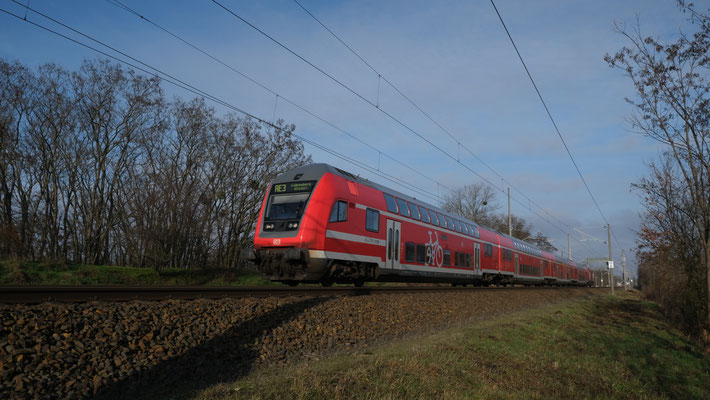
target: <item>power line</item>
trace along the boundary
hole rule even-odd
[[[505,193],[505,191],[463,163],[456,157],[446,151],[400,120],[378,106],[350,87],[284,44],[262,30],[235,12],[216,0],[211,0],[219,7],[270,40],[283,49],[304,62],[331,80],[385,115],[395,122],[433,147],[443,154],[469,171],[502,193]],[[553,223],[517,199],[512,198],[518,203],[549,224],[564,233],[569,233]],[[532,201],[528,198],[531,203]]]
[[[535,202],[507,180],[493,168],[466,146],[454,135],[437,121],[400,89],[390,81],[379,71],[374,67],[363,57],[327,26],[302,4],[297,0],[293,0],[297,5],[339,42],[376,74],[378,78],[378,86],[380,79],[384,81],[409,103],[434,124],[456,142],[459,147],[462,148],[497,176],[505,183],[512,188],[527,200],[541,210],[550,217],[554,219],[560,224],[572,231],[573,228],[560,220]],[[376,107],[379,108],[379,103]]]
[[[261,82],[251,77],[206,51],[181,37],[148,18],[134,9],[130,8],[119,0],[105,0],[109,3],[116,6],[133,15],[145,21],[178,40],[190,47],[248,80],[254,84],[289,103],[322,122],[360,142],[401,165],[435,183],[451,191],[452,189],[440,184],[427,176],[360,139],[348,132],[344,130],[278,93]],[[493,169],[489,166],[474,153],[464,146],[463,147],[471,154],[529,201],[534,204],[549,216],[555,219],[563,225],[566,225],[534,202],[523,193],[512,185]],[[383,77],[384,80],[431,120],[454,139],[453,135],[440,125],[414,102],[385,78]],[[343,41],[300,4],[296,2],[300,6],[333,35],[361,59],[369,67],[379,75],[377,71]],[[347,161],[366,169],[371,167],[365,167],[359,163],[355,163],[350,159]],[[534,213],[548,223],[554,226],[555,225],[536,213]],[[345,156],[339,153],[338,154],[330,153],[344,159]],[[237,16],[239,18],[257,30],[259,29]],[[384,177],[389,180],[397,179],[386,173],[390,178]],[[432,192],[426,192],[426,195],[431,198]],[[585,243],[576,239],[579,243],[587,247]],[[317,144],[311,143],[310,144],[320,148]],[[330,150],[322,149],[323,151],[331,152]],[[411,186],[418,192],[418,188]],[[262,30],[258,30],[263,34]],[[528,206],[527,208],[533,212]],[[438,194],[436,197],[439,200]],[[307,60],[300,58],[307,62]]]
[[[0,11],[67,40],[96,52],[107,57],[150,75],[159,76],[167,82],[194,94],[198,95],[255,120],[283,133],[283,128],[244,110],[168,74],[161,70],[128,55],[100,41],[38,11],[20,4],[27,9],[57,24],[124,56],[145,67],[144,68],[68,36],[36,22],[24,18],[0,7]],[[401,186],[417,192],[433,199],[438,199],[436,195],[413,185],[403,180],[384,173],[380,171],[376,172],[374,168],[363,163],[355,160],[297,134],[291,133],[296,138],[361,167],[373,173]]]
[[[104,55],[115,60],[130,66],[145,73],[152,74],[162,75],[166,81],[192,93],[202,96],[216,103],[231,109],[281,131],[283,129],[265,120],[245,111],[175,77],[167,73],[149,65],[85,34],[33,9],[30,10],[82,36],[114,51],[154,71],[150,72],[133,64],[55,31],[46,27],[30,21],[25,21],[40,28]],[[517,202],[551,225],[555,225],[528,207],[518,200],[514,199]],[[393,180],[380,173],[374,172],[373,167],[369,167],[362,163],[354,163],[364,168],[370,168],[370,171],[391,181]],[[398,182],[394,182],[405,187],[410,186],[414,190],[421,193],[420,189],[408,183],[403,184]],[[292,134],[296,137],[310,144],[314,143],[296,134]],[[338,152],[331,153],[351,163],[352,159],[343,158]],[[23,19],[18,16],[5,10],[1,10],[4,12],[19,19]],[[457,161],[460,164],[473,173],[478,175],[468,167]],[[443,152],[448,156],[453,159],[449,153]],[[325,147],[315,146],[322,149]],[[496,186],[488,182],[494,187]]]
[[[490,0],[493,7],[506,33],[514,48],[516,53],[522,64],[526,73],[534,88],[552,124],[567,153],[592,200],[595,206],[606,224],[610,225],[606,218],[599,205],[582,174],[563,137],[546,103],[518,49],[504,21],[493,0]],[[622,247],[619,242],[613,230],[612,231],[616,242],[619,247]]]
[[[348,136],[402,166],[430,181],[434,183],[439,184],[439,182],[379,149],[349,132],[337,126],[329,121],[309,110],[259,81],[253,78],[196,45],[188,41],[153,21],[137,11],[127,6],[119,0],[105,0],[109,3],[141,19],[157,28],[204,55],[214,61],[225,67],[266,91],[297,108],[327,125]],[[440,185],[451,192],[452,189],[444,185]],[[437,201],[441,200],[437,195]]]

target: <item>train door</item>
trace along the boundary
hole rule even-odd
[[[401,222],[388,219],[387,221],[387,225],[386,268],[397,269],[401,268],[400,255],[400,244],[401,226]]]
[[[480,244],[475,242],[474,247],[474,269],[476,274],[480,273],[480,267],[481,269],[480,262]]]
[[[544,270],[544,264],[543,260],[540,260],[540,269],[541,273],[540,276],[541,276],[545,275]]]
[[[515,276],[518,276],[519,274],[519,255],[516,253],[514,257],[515,265]]]

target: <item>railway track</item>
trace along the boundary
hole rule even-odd
[[[561,288],[539,287],[520,287],[489,288],[434,286],[392,286],[350,287],[330,287],[308,286],[297,287],[275,286],[209,287],[191,286],[23,286],[0,286],[0,303],[19,304],[35,304],[49,301],[60,302],[115,301],[146,300],[187,299],[207,298],[205,299],[234,298],[312,296],[353,296],[417,292],[421,293],[483,290],[490,291],[533,290],[565,290]]]

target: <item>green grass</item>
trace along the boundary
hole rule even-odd
[[[331,399],[432,399],[562,399],[579,398],[612,399],[710,399],[710,358],[690,340],[665,323],[656,305],[626,294],[619,297],[607,296],[504,316],[462,328],[455,328],[435,335],[334,356],[318,361],[304,361],[284,367],[263,367],[235,381],[218,384],[203,391],[195,398],[206,399],[248,398]]]
[[[139,268],[120,266],[105,266],[43,262],[33,262],[9,260],[0,261],[0,285],[20,284],[35,285],[194,285],[227,286],[265,285],[270,283],[260,278],[258,273],[251,271],[225,270],[201,270],[165,269],[158,271],[151,268]]]

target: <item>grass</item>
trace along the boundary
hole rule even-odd
[[[559,399],[582,398],[607,399],[710,399],[710,358],[693,342],[665,323],[656,305],[639,299],[637,293],[618,296],[600,296],[592,299],[512,314],[462,328],[455,328],[427,337],[400,341],[387,345],[333,356],[317,361],[303,361],[285,366],[262,367],[235,381],[214,385],[195,396],[200,399],[232,399],[236,398],[275,399],[351,399],[474,399]]]
[[[35,262],[11,260],[0,261],[0,285],[21,284],[36,285],[183,285],[236,286],[266,285],[271,283],[260,278],[258,273],[251,271],[227,270],[202,270],[164,269],[160,271],[150,268],[139,268],[120,266],[103,266],[79,264],[70,264],[46,262]]]

